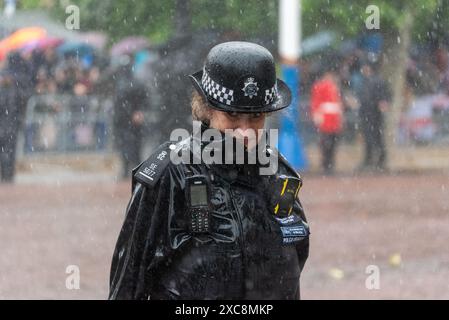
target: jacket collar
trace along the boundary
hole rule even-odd
[[[226,142],[230,143],[224,133],[220,132],[221,140],[216,140],[212,143],[209,141],[200,141],[194,136],[192,136],[196,143],[200,144],[202,153],[206,148],[210,148],[213,144],[213,151],[221,151],[222,157],[220,165],[216,163],[212,164],[204,164],[211,169],[213,173],[220,176],[231,183],[241,183],[253,186],[260,177],[259,173],[260,163],[256,156],[256,164],[250,164],[248,163],[249,154],[245,147],[244,158],[245,160],[243,164],[237,164],[235,151],[238,143],[234,138],[232,144],[233,147],[231,151],[227,150],[230,148],[226,148]],[[210,127],[203,122],[201,125],[201,136]],[[226,153],[232,152],[232,157],[228,154],[228,159],[232,158],[232,163],[226,163]],[[257,155],[257,148],[255,150],[255,151]]]

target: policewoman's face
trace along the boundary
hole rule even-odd
[[[233,136],[242,142],[248,149],[252,149],[259,141],[262,135],[259,130],[264,128],[266,115],[263,113],[254,113],[250,114],[240,113],[229,113],[216,110],[213,110],[210,121],[210,127],[214,128],[223,132],[227,129],[232,129],[234,132]]]

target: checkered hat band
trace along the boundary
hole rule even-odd
[[[234,91],[223,86],[222,86],[211,79],[207,72],[203,69],[202,84],[203,89],[207,94],[207,95],[215,100],[230,106],[234,100],[234,96],[233,95]]]
[[[278,95],[277,88],[276,84],[270,89],[265,90],[265,104],[267,105],[271,103],[276,99]]]

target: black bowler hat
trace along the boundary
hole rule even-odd
[[[257,44],[246,42],[224,42],[212,48],[207,56],[203,69],[189,76],[195,88],[209,103],[213,108],[227,112],[252,113],[277,111],[291,105],[291,92],[285,83],[276,77],[275,63],[272,55],[267,49]]]

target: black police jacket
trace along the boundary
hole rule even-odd
[[[275,175],[265,176],[259,174],[258,165],[198,164],[174,164],[168,160],[170,150],[174,145],[166,142],[146,161],[134,170],[132,197],[127,207],[125,220],[118,239],[112,261],[109,299],[300,299],[299,278],[309,252],[309,230],[302,206],[296,195],[301,185],[297,186],[294,196],[284,197],[287,181],[299,181],[300,177],[278,153],[272,153],[279,155],[278,170]],[[193,217],[189,210],[190,199],[186,196],[187,180],[190,175],[204,175],[208,179],[210,191],[210,203],[209,230],[205,233],[192,232],[191,225]],[[280,214],[279,206],[286,208],[284,216]]]

